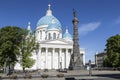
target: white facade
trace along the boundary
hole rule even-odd
[[[52,10],[50,9],[50,5],[48,5],[48,9],[45,16],[44,16],[38,20],[38,21],[35,32],[36,40],[37,43],[39,43],[39,47],[40,45],[38,52],[33,52],[32,55],[33,53],[32,59],[33,57],[36,61],[33,67],[29,69],[51,69],[68,68],[69,66],[70,61],[70,57],[73,51],[73,44],[72,37],[67,28],[66,31],[62,36],[62,27],[60,22],[57,18],[52,15]],[[83,54],[83,64],[85,64],[85,51],[84,49],[80,49],[80,54]],[[16,64],[15,69],[22,69],[19,64]],[[29,22],[28,29],[30,29],[30,24]]]

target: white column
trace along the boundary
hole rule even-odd
[[[45,69],[47,69],[47,60],[48,48],[46,48],[45,59]]]
[[[58,64],[59,64],[59,66],[58,65],[59,69],[60,69],[61,66],[60,66],[61,57],[63,57],[61,56],[61,48],[59,48],[59,63]],[[61,65],[62,65],[62,64]]]
[[[68,49],[66,49],[65,56],[65,68],[67,68],[68,60]]]
[[[42,68],[40,67],[41,65],[39,64],[41,64],[40,60],[41,52],[41,48],[39,48],[38,57],[38,69]]]
[[[52,63],[51,64],[53,70],[54,67],[54,60],[55,48],[53,48],[52,51]]]

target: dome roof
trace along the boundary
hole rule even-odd
[[[47,28],[47,30],[61,30],[60,24],[58,24],[55,18],[52,18],[51,22]]]
[[[63,39],[72,39],[72,35],[68,32],[68,29],[66,29],[66,31],[64,35],[63,34]]]
[[[54,25],[57,29],[61,29],[61,24],[59,20],[55,17],[52,15],[52,12],[50,8],[50,5],[48,5],[48,9],[46,13],[46,15],[39,19],[37,23],[37,27],[40,26],[44,25],[48,25],[49,28],[47,29],[50,29],[50,26],[53,27],[51,26],[53,18],[54,20]]]
[[[29,33],[32,33],[31,26],[30,24],[32,23],[28,22],[28,26],[27,29]]]
[[[40,19],[39,20],[37,23],[37,26],[46,25],[50,26],[52,22],[53,17],[54,19],[54,20],[56,27],[59,27],[57,28],[61,29],[61,24],[59,20],[53,16],[51,14],[50,16],[46,15],[47,16],[44,16]]]
[[[61,28],[56,25],[56,24],[50,24],[47,28],[47,30],[60,30]]]
[[[66,32],[63,36],[64,40],[65,38],[69,39],[73,39],[72,38],[71,34],[67,33]]]

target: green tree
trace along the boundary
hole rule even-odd
[[[110,37],[107,41],[106,47],[107,55],[107,60],[108,64],[112,66],[113,67],[120,67],[120,35],[117,34],[117,35]]]
[[[103,67],[112,67],[112,66],[109,61],[108,57],[106,57],[103,61]]]
[[[11,26],[7,26],[0,29],[0,66],[5,68],[3,69],[6,70],[6,67],[10,69],[12,64],[12,68],[14,65],[18,60],[17,59],[20,54],[19,51],[18,47],[21,42],[22,37],[23,33],[23,29],[19,28],[20,27]]]
[[[24,72],[25,70],[25,68],[29,68],[32,67],[35,62],[35,61],[32,57],[32,53],[36,51],[36,49],[40,46],[35,42],[35,38],[34,34],[30,33],[29,31],[25,31],[25,34],[23,36],[22,41],[20,45],[21,55],[20,63],[23,69]]]

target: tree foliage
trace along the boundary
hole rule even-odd
[[[14,66],[15,62],[17,62],[17,58],[19,55],[19,51],[18,47],[21,42],[22,36],[21,36],[23,33],[23,29],[19,28],[20,27],[11,26],[7,26],[0,29],[0,64],[2,68],[3,66],[6,67],[3,65],[10,66],[10,64],[13,64]]]
[[[37,48],[38,50],[39,45],[35,42],[35,38],[33,34],[32,34],[28,31],[24,29],[18,28],[20,27],[11,26],[7,26],[0,29],[0,67],[10,67],[10,65],[14,65],[12,66],[13,68],[16,62],[20,62],[21,66],[22,64],[23,69],[32,67],[35,61],[35,60],[31,58],[32,54],[32,52],[34,52]]]
[[[117,35],[110,37],[107,41],[106,47],[107,55],[107,60],[108,64],[112,66],[113,67],[120,67],[120,35],[117,34]]]
[[[27,30],[23,36],[22,41],[20,45],[21,55],[20,63],[23,69],[24,72],[25,68],[29,68],[32,67],[35,62],[35,61],[32,57],[32,53],[35,52],[38,47],[38,45],[35,41],[35,36],[31,33],[28,31]]]

